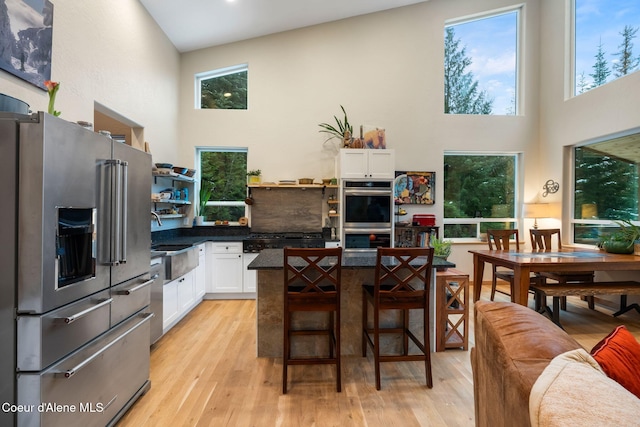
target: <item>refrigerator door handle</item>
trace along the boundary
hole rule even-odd
[[[124,161],[121,161],[122,176],[121,187],[121,214],[120,221],[121,219],[120,232],[121,232],[120,239],[120,263],[127,263],[127,244],[128,222],[128,162]]]
[[[121,161],[117,159],[107,161],[111,166],[111,186],[113,194],[111,207],[112,221],[113,227],[110,236],[111,249],[110,264],[113,266],[119,265],[121,257],[121,245],[122,205],[122,191],[121,182],[122,178],[121,169]]]
[[[157,275],[156,274],[153,278],[129,289],[123,290],[118,292],[119,295],[130,295],[135,292],[140,290],[154,283],[155,279],[159,276]]]
[[[99,302],[99,303],[93,306],[82,311],[66,317],[57,318],[55,319],[56,323],[70,324],[84,317],[94,311],[100,308],[113,302],[113,298],[109,298]]]

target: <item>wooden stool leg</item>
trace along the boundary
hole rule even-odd
[[[366,294],[366,292],[363,288],[362,293],[362,356],[365,357],[367,356],[367,345],[368,345],[367,341],[368,315],[368,304]]]
[[[337,387],[337,392],[341,392],[341,349],[340,318],[340,313],[339,309],[335,312],[335,326],[334,333],[335,343],[336,365],[337,375],[336,373]],[[331,314],[333,318],[333,313],[331,313]]]
[[[283,318],[284,323],[283,346],[283,394],[287,394],[287,374],[289,355],[289,339],[290,317],[290,313],[285,311]]]
[[[428,308],[429,304],[427,304],[427,308],[423,312],[423,340],[425,360],[425,368],[426,382],[428,389],[433,387],[431,360],[430,333],[429,316]]]
[[[376,387],[377,391],[381,389],[380,370],[380,344],[379,311],[374,304],[374,350],[374,361],[375,367]]]

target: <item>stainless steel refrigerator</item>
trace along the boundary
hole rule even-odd
[[[10,403],[0,414],[0,426],[103,426],[114,422],[149,386],[149,309],[150,224],[151,160],[150,155],[67,121],[41,112],[30,115],[0,113],[0,200],[4,201],[0,214],[0,234],[5,242],[0,248],[0,370],[0,402]]]

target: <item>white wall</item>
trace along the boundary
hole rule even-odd
[[[74,0],[54,0],[54,13],[52,59],[52,80],[61,82],[56,101],[56,109],[62,112],[61,118],[74,122],[80,120],[93,122],[94,100],[145,128],[145,139],[150,142],[154,159],[174,158],[178,149],[176,142],[178,134],[177,104],[179,65],[179,54],[138,0],[93,0],[85,2]],[[46,92],[8,73],[0,72],[0,92],[21,99],[29,104],[32,111],[47,110],[48,96]]]
[[[345,107],[355,131],[361,123],[386,128],[388,147],[396,149],[396,169],[436,171],[436,205],[423,208],[423,212],[434,213],[442,219],[442,167],[444,150],[493,150],[525,153],[525,174],[537,180],[538,114],[538,1],[526,1],[524,15],[525,38],[522,62],[524,79],[524,116],[448,116],[443,113],[443,74],[444,24],[447,20],[522,3],[511,0],[487,0],[482,2],[433,0],[425,3],[183,54],[180,86],[181,162],[192,164],[195,146],[241,146],[249,148],[248,168],[263,170],[263,181],[309,177],[319,179],[333,176],[335,145],[322,143],[326,137],[318,132],[318,123],[333,121],[333,115],[341,116],[340,105]],[[249,107],[247,111],[199,110],[194,109],[194,74],[248,62]],[[471,272],[471,258],[464,247],[455,248],[452,259]]]

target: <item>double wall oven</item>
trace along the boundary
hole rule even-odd
[[[374,252],[379,247],[391,247],[393,234],[393,183],[389,180],[378,180],[374,181],[360,180],[344,180],[342,184],[342,203],[343,209],[342,244],[346,255],[353,255]]]

